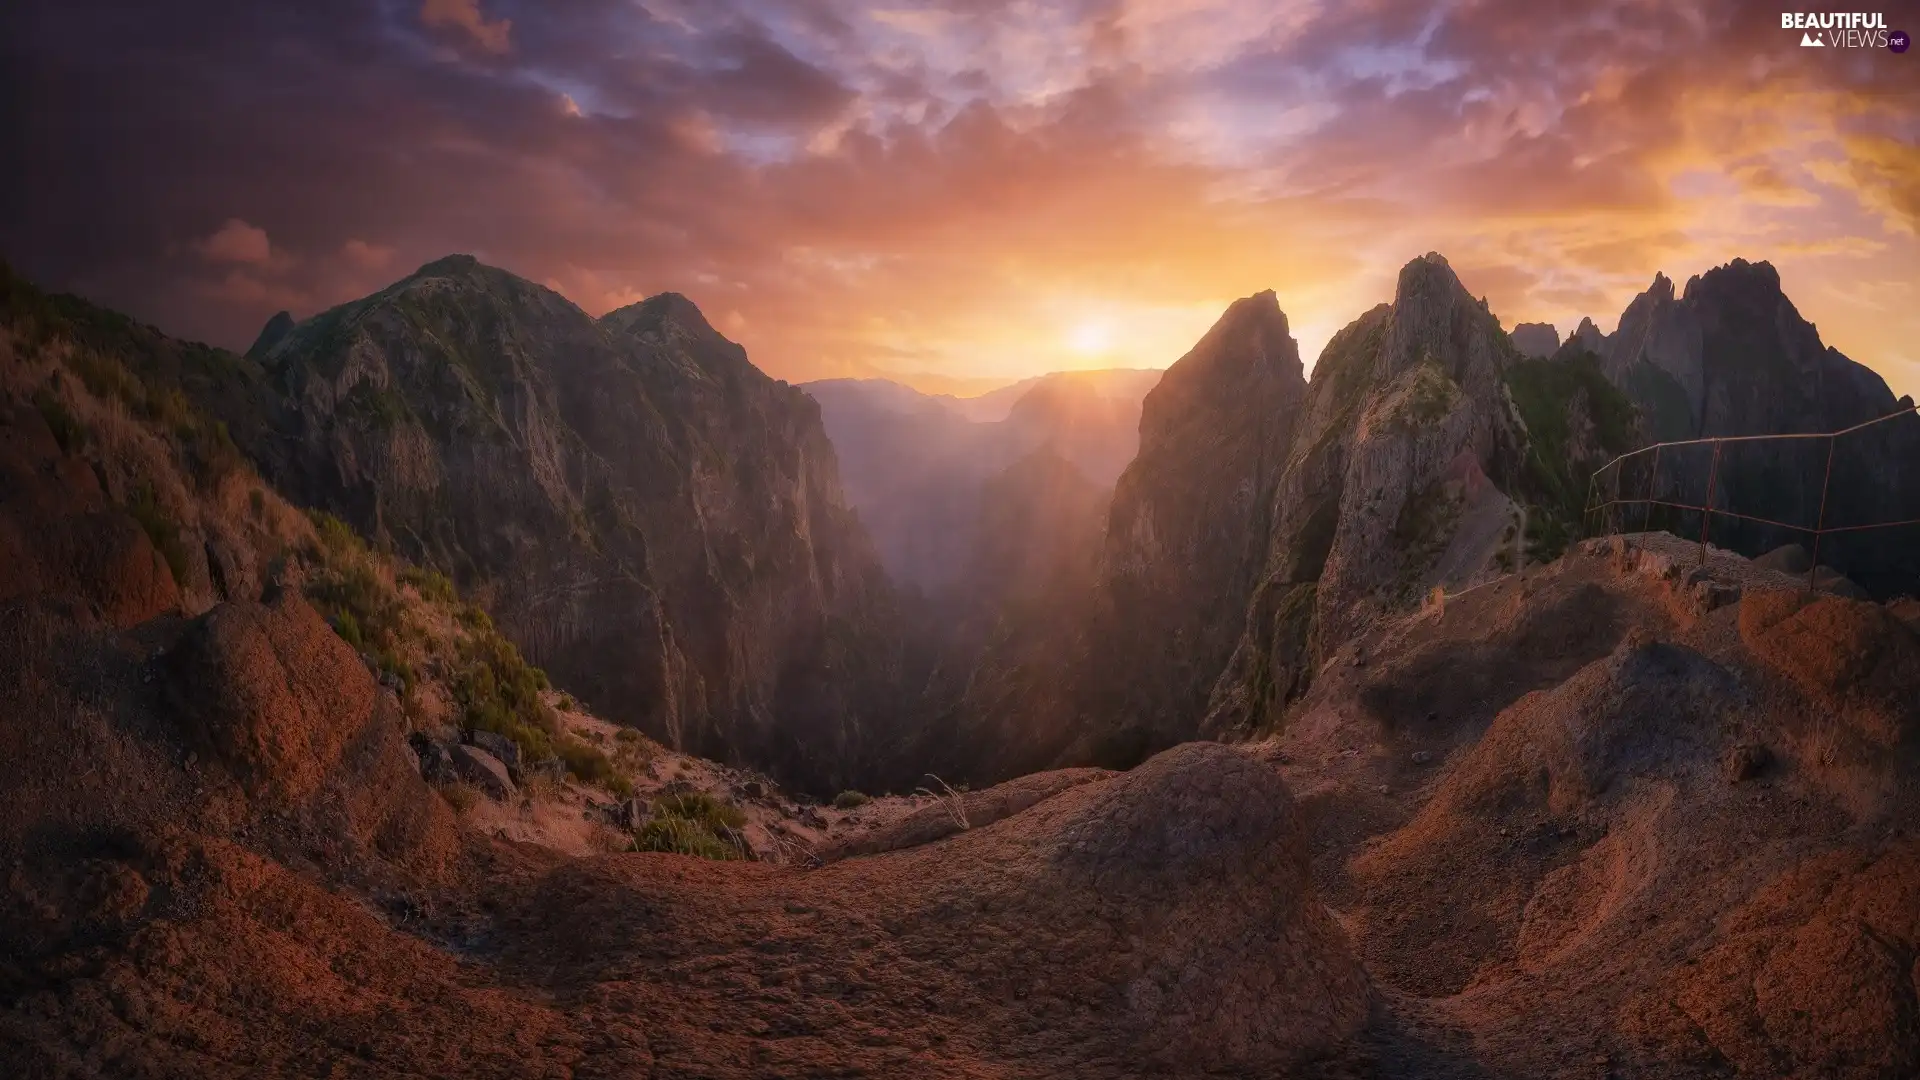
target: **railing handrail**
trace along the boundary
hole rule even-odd
[[[1646,505],[1648,524],[1655,505],[1700,512],[1703,516],[1701,535],[1701,564],[1705,566],[1711,520],[1716,515],[1760,523],[1811,535],[1815,539],[1807,583],[1811,589],[1817,569],[1820,541],[1823,535],[1907,526],[1920,526],[1920,518],[1866,524],[1829,527],[1825,525],[1827,498],[1830,488],[1835,440],[1884,422],[1920,411],[1920,401],[1888,414],[1833,432],[1735,436],[1705,436],[1693,439],[1656,442],[1613,458],[1590,474],[1582,527],[1591,521],[1592,515],[1616,506]],[[1712,507],[1723,444],[1729,443],[1821,439],[1830,441],[1821,493],[1819,519],[1813,528]],[[1668,448],[1711,445],[1715,448],[1705,504],[1700,505],[1657,499],[1659,452]],[[1620,493],[1620,473],[1616,472],[1614,498],[1602,503],[1595,503],[1595,486],[1602,474],[1647,451],[1655,452],[1654,467],[1649,477],[1647,498],[1626,498]]]
[[[1648,452],[1667,448],[1735,442],[1745,442],[1771,440],[1830,439],[1849,434],[1920,410],[1920,401],[1912,405],[1850,427],[1830,432],[1787,433],[1735,436],[1704,436],[1692,439],[1655,442],[1617,456],[1595,470],[1596,475],[1628,459]]]

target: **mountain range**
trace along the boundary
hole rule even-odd
[[[184,340],[0,271],[0,901],[0,1055],[15,1076],[710,1076],[1442,1078],[1575,1075],[1880,1080],[1920,1070],[1920,707],[1920,602],[1867,598],[1905,588],[1898,543],[1759,551],[1771,533],[1673,518],[1584,539],[1595,469],[1652,439],[1662,406],[1710,434],[1781,423],[1818,431],[1899,402],[1795,315],[1769,266],[1736,262],[1642,298],[1621,330],[1524,350],[1437,253],[1405,264],[1391,297],[1337,333],[1308,373],[1278,295],[1242,298],[1138,399],[1137,445],[1108,484],[1073,441],[1128,408],[1044,379],[987,421],[880,387],[925,419],[858,447],[810,392],[769,378],[673,293],[592,318],[550,290],[460,256],[433,262],[374,295],[307,318],[275,317],[246,356]],[[900,457],[939,464],[948,436],[1000,456],[970,489],[947,588],[897,581],[841,477]],[[1806,463],[1724,444],[1709,482],[1764,515],[1789,511]],[[1898,510],[1912,457],[1849,463],[1837,490]],[[1650,488],[1679,493],[1691,466],[1669,454]],[[1920,425],[1907,414],[1873,428],[1898,450]]]
[[[1403,268],[1393,297],[1338,332],[1307,371],[1274,293],[1236,301],[1197,345],[1165,371],[1058,372],[968,400],[871,380],[788,385],[765,376],[685,298],[668,293],[593,318],[554,292],[461,255],[430,263],[380,292],[302,320],[276,315],[244,357],[192,346],[204,369],[179,384],[271,485],[299,504],[336,516],[376,548],[445,572],[523,652],[587,703],[680,751],[763,768],[803,790],[909,786],[930,769],[981,782],[1056,763],[1124,766],[1188,738],[1245,738],[1276,727],[1336,647],[1380,620],[1557,555],[1588,526],[1589,481],[1600,464],[1659,437],[1835,430],[1900,407],[1874,373],[1826,347],[1791,307],[1771,266],[1736,260],[1676,288],[1660,275],[1604,336],[1587,321],[1561,345],[1552,327],[1524,327],[1525,351],[1436,253]],[[1809,514],[1810,457],[1745,452],[1715,474],[1717,505],[1778,522]],[[1872,433],[1889,451],[1849,465],[1833,487],[1829,523],[1872,503],[1896,512],[1916,500],[1915,418]],[[1887,596],[1920,582],[1914,544],[1862,534],[1823,545],[1820,560]],[[1715,541],[1757,553],[1795,537],[1720,518]],[[1663,497],[1703,480],[1677,450],[1654,477],[1620,476],[1629,490],[1653,479]]]

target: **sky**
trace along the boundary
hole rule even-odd
[[[1549,321],[1565,336],[1584,314],[1606,330],[1658,270],[1680,281],[1735,257],[1774,262],[1793,301],[1829,343],[1883,373],[1898,394],[1920,392],[1920,50],[1805,48],[1774,7],[1743,0],[1268,0],[914,0],[865,5],[828,0],[62,0],[22,0],[0,15],[0,255],[30,277],[122,309],[174,333],[243,349],[275,310],[304,317],[385,286],[440,255],[463,251],[551,287],[595,315],[663,290],[682,291],[775,377],[891,376],[929,390],[976,389],[1052,369],[1171,364],[1235,298],[1275,288],[1309,363],[1335,331],[1390,294],[1400,265],[1437,250],[1505,322]],[[1877,1],[1889,29],[1920,30],[1920,3]]]

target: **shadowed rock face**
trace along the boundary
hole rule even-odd
[[[1617,331],[1598,348],[1604,372],[1642,409],[1650,436],[1666,439],[1837,431],[1887,415],[1902,407],[1878,374],[1824,344],[1782,291],[1779,275],[1769,263],[1736,260],[1688,280],[1682,293],[1662,274],[1626,308]],[[1833,472],[1836,482],[1827,495],[1828,525],[1920,517],[1920,417],[1880,426],[1837,444]],[[1814,525],[1821,514],[1822,484],[1827,462],[1825,442],[1747,446],[1721,458],[1719,506],[1785,523]],[[1866,533],[1826,539],[1823,557],[1879,593],[1892,594],[1920,587],[1920,547],[1907,535]],[[1727,523],[1715,540],[1754,555],[1806,535],[1767,527]],[[1678,459],[1662,484],[1705,490],[1708,455]]]
[[[334,511],[377,541],[449,570],[490,608],[504,631],[580,696],[680,749],[765,766],[794,782],[824,790],[875,779],[897,716],[901,647],[890,595],[867,540],[841,496],[835,460],[811,398],[762,374],[683,297],[666,293],[595,320],[553,292],[461,256],[431,264],[383,292],[262,337],[261,361],[277,393],[274,422],[242,433],[275,482],[302,501]]]
[[[1259,577],[1272,488],[1285,465],[1285,453],[1307,388],[1297,347],[1272,291],[1237,301],[1199,343],[1165,374],[1143,404],[1139,453],[1117,484],[1109,515],[1091,664],[1084,678],[1089,711],[1100,716],[1110,744],[1095,756],[1116,761],[1194,733],[1214,676],[1230,651],[1237,628],[1221,614],[1240,609]]]

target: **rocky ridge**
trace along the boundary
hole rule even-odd
[[[668,293],[593,319],[553,292],[464,256],[437,261],[379,293],[288,327],[277,319],[248,358],[265,372],[257,406],[229,425],[270,480],[300,502],[333,511],[382,546],[446,571],[481,600],[508,636],[600,710],[676,748],[768,769],[824,792],[875,780],[890,760],[906,664],[895,601],[863,530],[846,506],[817,407],[803,392],[765,377],[684,298]]]
[[[1556,551],[1579,518],[1587,471],[1633,438],[1631,414],[1597,372],[1521,356],[1486,305],[1469,294],[1440,255],[1427,255],[1402,269],[1394,298],[1347,326],[1327,344],[1308,383],[1271,293],[1236,304],[1194,352],[1169,369],[1143,415],[1141,452],[1115,492],[1100,590],[1083,659],[1087,726],[1079,751],[1109,765],[1185,738],[1243,736],[1275,723],[1329,649],[1383,613],[1405,610],[1434,588],[1456,590]],[[1217,614],[1244,611],[1238,626]]]

